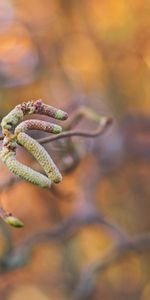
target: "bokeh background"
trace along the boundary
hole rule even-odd
[[[104,214],[107,219],[132,236],[149,232],[150,228],[150,186],[149,182],[150,174],[149,162],[150,158],[150,0],[143,0],[82,0],[78,1],[72,0],[26,0],[0,0],[0,114],[1,118],[17,104],[23,101],[35,100],[41,98],[45,102],[68,111],[70,114],[82,105],[89,106],[100,114],[113,116],[114,122],[111,128],[102,137],[86,140],[79,138],[73,139],[78,156],[78,163],[72,167],[73,162],[72,151],[68,155],[64,142],[45,145],[47,149],[57,161],[60,168],[64,174],[63,181],[56,189],[51,191],[43,190],[28,183],[11,181],[12,176],[4,166],[0,164],[0,200],[4,207],[18,216],[25,222],[25,227],[19,230],[1,226],[0,240],[1,258],[6,236],[10,234],[14,248],[29,236],[45,230],[51,230],[75,214],[80,212],[82,218],[92,209]],[[7,300],[29,299],[44,300],[64,300],[72,298],[97,300],[101,299],[110,300],[150,300],[150,256],[147,250],[140,256],[135,252],[99,274],[91,293],[87,286],[85,295],[74,296],[83,271],[102,259],[114,243],[115,237],[106,226],[94,224],[88,225],[82,225],[75,233],[56,239],[37,243],[24,265],[20,264],[17,269],[0,271],[0,299]],[[37,166],[30,155],[21,149],[17,152],[21,160],[28,164]],[[87,121],[81,123],[80,128],[91,130],[96,125]]]

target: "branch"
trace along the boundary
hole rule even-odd
[[[92,292],[93,292],[96,282],[96,275],[103,272],[110,267],[121,260],[124,256],[130,254],[131,252],[135,252],[140,253],[146,250],[150,250],[150,233],[146,233],[148,234],[143,234],[132,238],[131,236],[128,240],[117,245],[110,251],[105,255],[103,259],[91,266],[88,269],[86,268],[81,276],[81,279],[73,295],[73,299],[75,300],[88,299]]]
[[[127,236],[124,232],[115,225],[104,219],[101,215],[96,212],[92,212],[87,214],[83,213],[76,213],[56,227],[50,230],[45,230],[41,232],[29,236],[21,242],[17,247],[12,249],[12,250],[9,254],[5,256],[0,259],[0,272],[4,272],[12,270],[23,266],[28,263],[31,253],[31,251],[39,245],[45,242],[51,242],[49,241],[57,242],[61,242],[75,234],[78,230],[84,226],[92,224],[98,224],[107,227],[114,235],[114,232],[117,239],[119,243],[123,240],[126,240]]]
[[[97,129],[90,132],[86,131],[78,131],[72,130],[61,133],[56,136],[52,136],[43,138],[37,140],[39,143],[44,144],[57,140],[65,138],[68,138],[74,136],[81,136],[86,138],[95,137],[96,137],[104,133],[108,127],[112,124],[112,119],[111,117],[109,118],[105,118],[103,125],[100,121],[100,123]]]
[[[0,221],[0,230],[2,233],[4,241],[4,244],[3,251],[1,251],[2,253],[0,256],[0,262],[1,260],[3,255],[5,255],[9,253],[12,249],[12,238],[9,230],[7,225],[1,220]]]

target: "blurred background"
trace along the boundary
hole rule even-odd
[[[81,106],[88,106],[101,115],[113,116],[114,122],[110,129],[101,137],[87,139],[75,137],[69,143],[68,139],[46,144],[46,148],[52,155],[63,174],[63,182],[51,190],[44,190],[28,183],[16,180],[4,165],[0,164],[0,201],[6,210],[11,211],[24,221],[25,227],[19,230],[10,228],[1,222],[0,241],[0,299],[13,300],[25,299],[48,300],[84,299],[99,300],[150,300],[150,255],[146,249],[141,255],[134,252],[101,271],[95,276],[91,276],[84,288],[80,282],[88,269],[100,262],[113,247],[117,240],[116,234],[121,230],[132,236],[148,233],[150,229],[150,187],[149,183],[150,173],[150,26],[150,0],[130,0],[69,0],[19,0],[0,0],[0,114],[1,118],[16,105],[24,101],[42,99],[46,103],[67,111],[70,115]],[[20,148],[16,154],[25,163],[38,169],[39,167],[28,153]],[[76,128],[90,131],[97,125],[86,119]],[[42,133],[35,132],[33,137],[43,137]],[[115,224],[117,229],[111,230],[110,224]],[[97,223],[97,215],[103,220]],[[3,261],[7,260],[7,268]]]

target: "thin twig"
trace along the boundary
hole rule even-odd
[[[65,138],[67,138],[75,136],[81,136],[86,138],[95,137],[99,136],[100,135],[105,132],[108,127],[112,124],[112,118],[107,118],[104,126],[100,123],[97,129],[90,132],[88,131],[78,131],[72,130],[61,133],[56,135],[57,136],[53,136],[42,138],[37,140],[39,143],[44,144],[57,140]]]

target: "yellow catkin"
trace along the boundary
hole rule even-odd
[[[57,167],[46,150],[36,141],[25,133],[22,132],[18,134],[17,138],[18,142],[28,150],[35,158],[43,168],[49,179],[53,181],[54,183],[58,183],[61,182],[62,178],[62,177]]]

